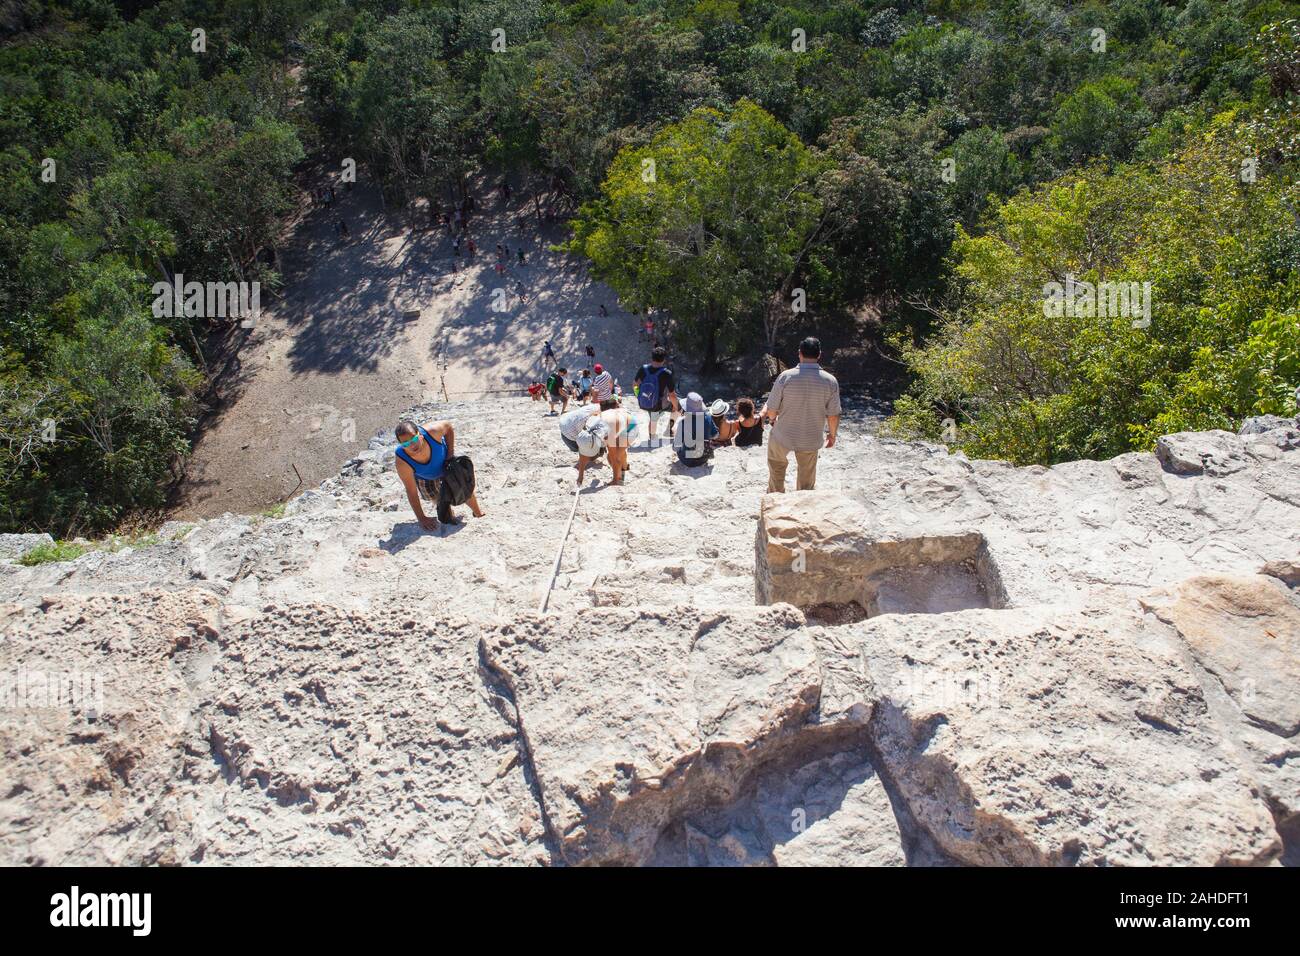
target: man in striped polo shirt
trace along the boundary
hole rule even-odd
[[[592,381],[590,392],[590,400],[597,403],[605,401],[612,397],[615,384],[611,373],[600,364],[594,366],[595,377]]]
[[[768,444],[769,492],[784,492],[789,453],[793,450],[797,463],[797,490],[812,490],[815,486],[818,453],[822,447],[831,448],[835,444],[841,410],[838,381],[819,366],[821,347],[818,338],[808,337],[799,345],[800,361],[797,367],[783,372],[777,377],[761,414],[774,422]]]

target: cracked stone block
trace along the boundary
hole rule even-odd
[[[550,864],[604,862],[740,865],[823,863],[1265,863],[1300,859],[1296,805],[1290,600],[1300,576],[1300,429],[1269,422],[1230,432],[1167,435],[1155,453],[1027,468],[951,455],[943,447],[866,438],[846,422],[820,470],[825,490],[765,498],[763,449],[723,449],[701,477],[674,471],[671,445],[636,453],[629,483],[582,498],[545,620],[534,616],[572,497],[573,464],[554,433],[547,453],[528,402],[496,399],[423,405],[412,418],[450,418],[477,467],[487,518],[428,535],[411,519],[392,466],[391,432],[274,517],[227,514],[164,530],[154,545],[30,567],[0,559],[0,688],[9,700],[18,671],[102,673],[104,704],[0,711],[0,862],[64,864]],[[772,537],[754,533],[765,508]],[[814,544],[794,572],[798,542]]]
[[[862,505],[834,492],[796,495],[768,494],[763,499],[756,540],[756,587],[759,603],[787,602],[805,610],[856,605],[868,617],[886,613],[939,613],[970,608],[1001,606],[1005,599],[996,567],[982,534],[973,530],[938,528],[915,536],[882,527]]]
[[[1300,596],[1280,578],[1266,575],[1241,576],[1209,575],[1192,577],[1176,586],[1143,599],[1143,605],[1176,629],[1194,661],[1207,696],[1223,727],[1242,749],[1284,835],[1293,834],[1300,823]]]
[[[821,710],[823,722],[869,710],[868,727],[879,770],[921,828],[954,860],[975,865],[1204,865],[1268,863],[1282,849],[1271,817],[1244,761],[1231,750],[1174,633],[1132,606],[1081,609],[1040,606],[919,616],[885,615],[842,627],[813,629],[826,671]]]
[[[567,620],[547,617],[506,624],[484,640],[484,657],[509,688],[518,710],[519,729],[532,761],[545,809],[565,859],[571,863],[647,863],[664,826],[694,809],[733,802],[751,772],[792,748],[813,745],[819,729],[805,726],[819,699],[820,675],[816,653],[798,611],[786,606],[711,614],[687,607],[667,611],[604,609],[582,612],[574,629]],[[550,676],[555,670],[582,674],[582,684],[556,684]]]

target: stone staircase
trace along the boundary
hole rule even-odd
[[[485,517],[431,534],[417,528],[393,469],[390,433],[274,517],[230,515],[161,529],[156,545],[29,568],[0,561],[1,763],[11,784],[0,799],[0,863],[825,864],[1265,864],[1296,857],[1300,784],[1293,753],[1300,721],[1300,431],[1290,422],[1162,438],[1156,453],[1030,469],[950,455],[940,447],[877,440],[852,422],[821,461],[818,492],[765,496],[765,449],[724,449],[699,473],[677,468],[671,447],[634,450],[626,484],[606,487],[607,469],[589,471],[545,615],[536,615],[574,498],[574,465],[544,407],[518,398],[419,407],[414,418],[454,420],[458,450],[474,458]],[[56,689],[65,675],[95,674],[103,700],[71,700]]]

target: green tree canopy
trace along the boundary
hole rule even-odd
[[[719,339],[731,342],[755,332],[755,319],[771,297],[788,290],[787,282],[805,256],[821,221],[823,206],[815,191],[818,176],[828,165],[759,106],[744,100],[728,111],[701,108],[657,134],[648,146],[625,150],[616,157],[601,188],[602,198],[583,207],[575,221],[571,248],[590,257],[599,273],[625,300],[638,306],[669,310],[686,331],[704,344],[706,367],[715,361]]]

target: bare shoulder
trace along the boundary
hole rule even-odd
[[[433,438],[443,438],[448,431],[452,430],[452,424],[450,420],[437,420],[424,424],[424,428]]]

